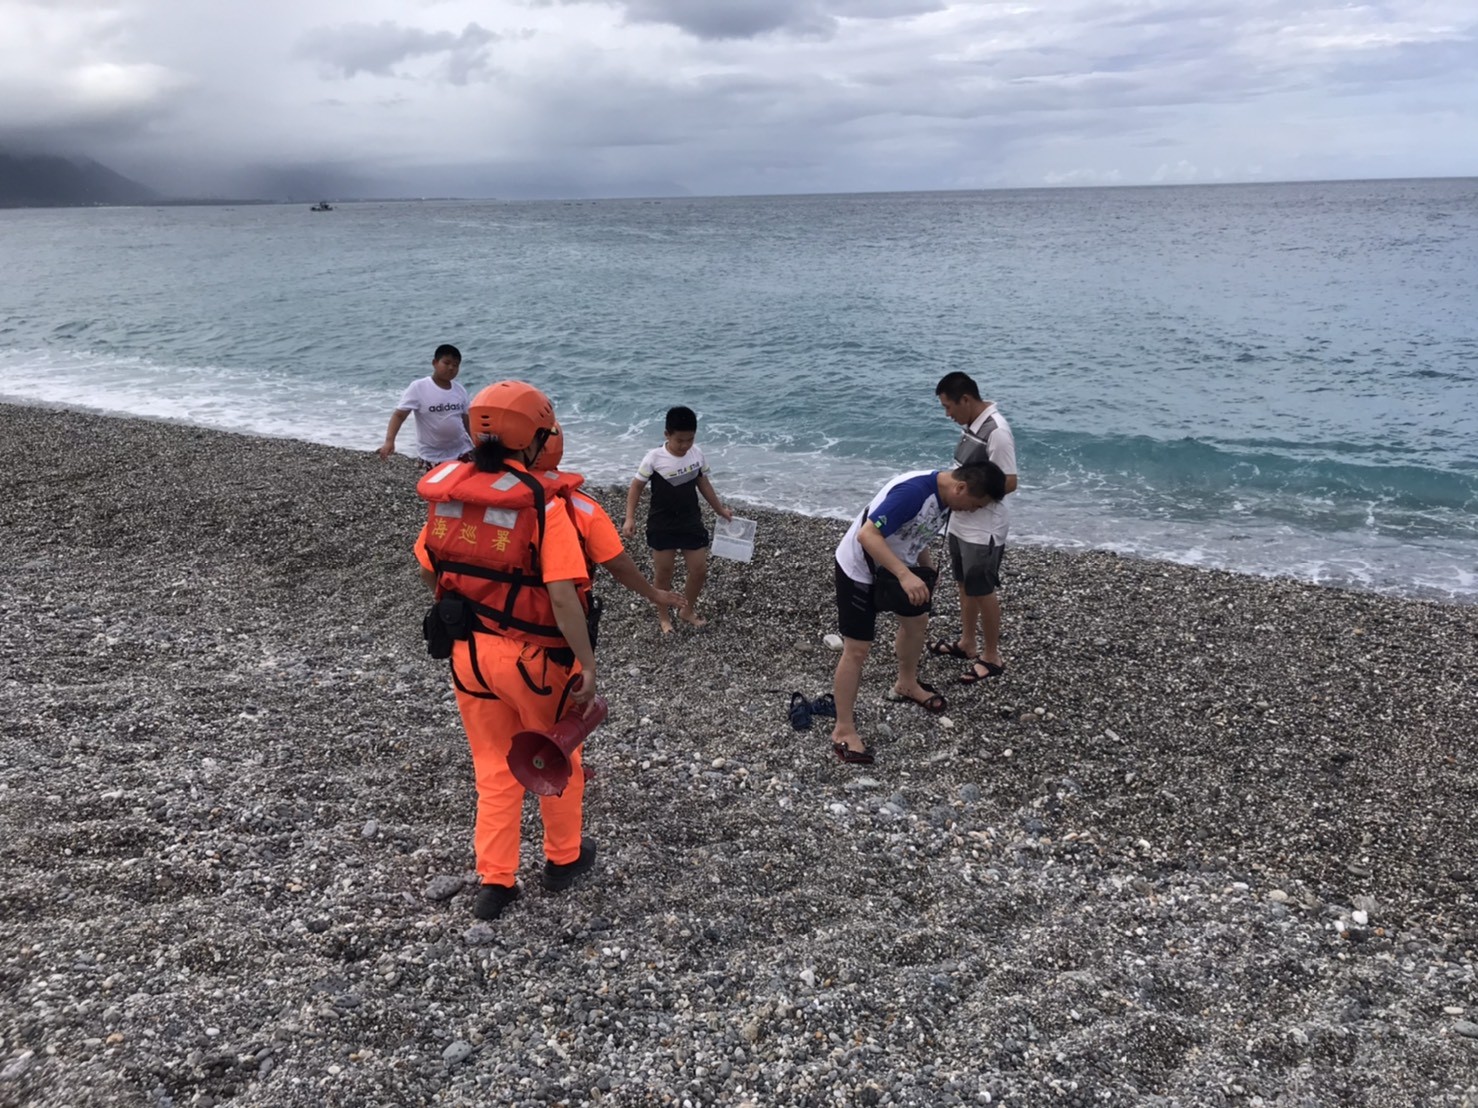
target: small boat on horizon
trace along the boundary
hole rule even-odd
[[[310,207],[310,211],[330,211],[334,210],[331,204],[327,201],[323,200]]]

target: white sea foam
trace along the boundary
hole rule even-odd
[[[292,438],[350,448],[372,448],[380,442],[393,402],[377,390],[341,385],[329,389],[316,382],[282,375],[209,366],[166,366],[144,358],[85,355],[45,350],[21,351],[0,349],[0,398],[180,422],[243,433]]]
[[[1478,558],[1469,547],[1434,542],[1414,543],[1380,533],[1365,520],[1356,533],[1332,536],[1239,511],[1235,530],[1222,521],[1137,518],[1103,497],[1101,483],[1060,481],[1039,490],[1027,485],[1012,497],[1013,541],[1080,549],[1100,548],[1125,555],[1325,583],[1478,602]],[[173,420],[232,431],[301,439],[353,449],[371,449],[379,443],[395,397],[394,390],[323,382],[276,373],[205,366],[169,366],[143,358],[71,354],[47,350],[0,350],[0,398]],[[897,469],[882,462],[842,457],[827,450],[789,451],[781,441],[764,441],[707,447],[713,484],[723,499],[841,520],[849,519]],[[625,486],[645,450],[662,439],[651,422],[618,426],[583,418],[575,405],[564,422],[569,439],[565,464],[597,484]],[[415,440],[402,434],[401,449]]]

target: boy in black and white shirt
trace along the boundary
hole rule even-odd
[[[652,497],[647,520],[647,541],[653,556],[654,585],[661,590],[671,589],[677,551],[682,551],[686,568],[685,607],[678,611],[682,620],[697,628],[707,622],[697,614],[696,603],[706,578],[707,550],[710,539],[698,502],[699,493],[720,517],[730,521],[733,514],[718,497],[707,476],[709,470],[701,450],[694,443],[698,418],[690,408],[679,406],[667,411],[664,444],[646,453],[628,490],[627,509],[621,532],[628,539],[634,535],[636,510],[646,485],[651,484]],[[669,608],[658,606],[659,622],[664,634],[673,629]]]

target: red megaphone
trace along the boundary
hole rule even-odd
[[[526,729],[514,735],[508,756],[508,765],[515,778],[528,790],[540,796],[561,795],[570,777],[570,757],[586,738],[607,717],[608,705],[604,697],[597,695],[591,702],[585,715],[576,707],[553,725],[548,733]]]

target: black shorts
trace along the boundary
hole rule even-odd
[[[952,573],[956,581],[961,584],[967,597],[984,597],[993,594],[1000,586],[1000,569],[1005,545],[996,543],[993,539],[987,544],[978,544],[960,540],[952,533],[947,539]]]
[[[843,637],[865,642],[872,642],[875,636],[877,611],[872,600],[872,587],[854,581],[837,562],[835,566],[835,578],[839,631]]]
[[[710,544],[709,532],[701,526],[696,529],[664,530],[647,530],[647,543],[650,549],[657,551],[675,550],[680,551],[706,550]]]

